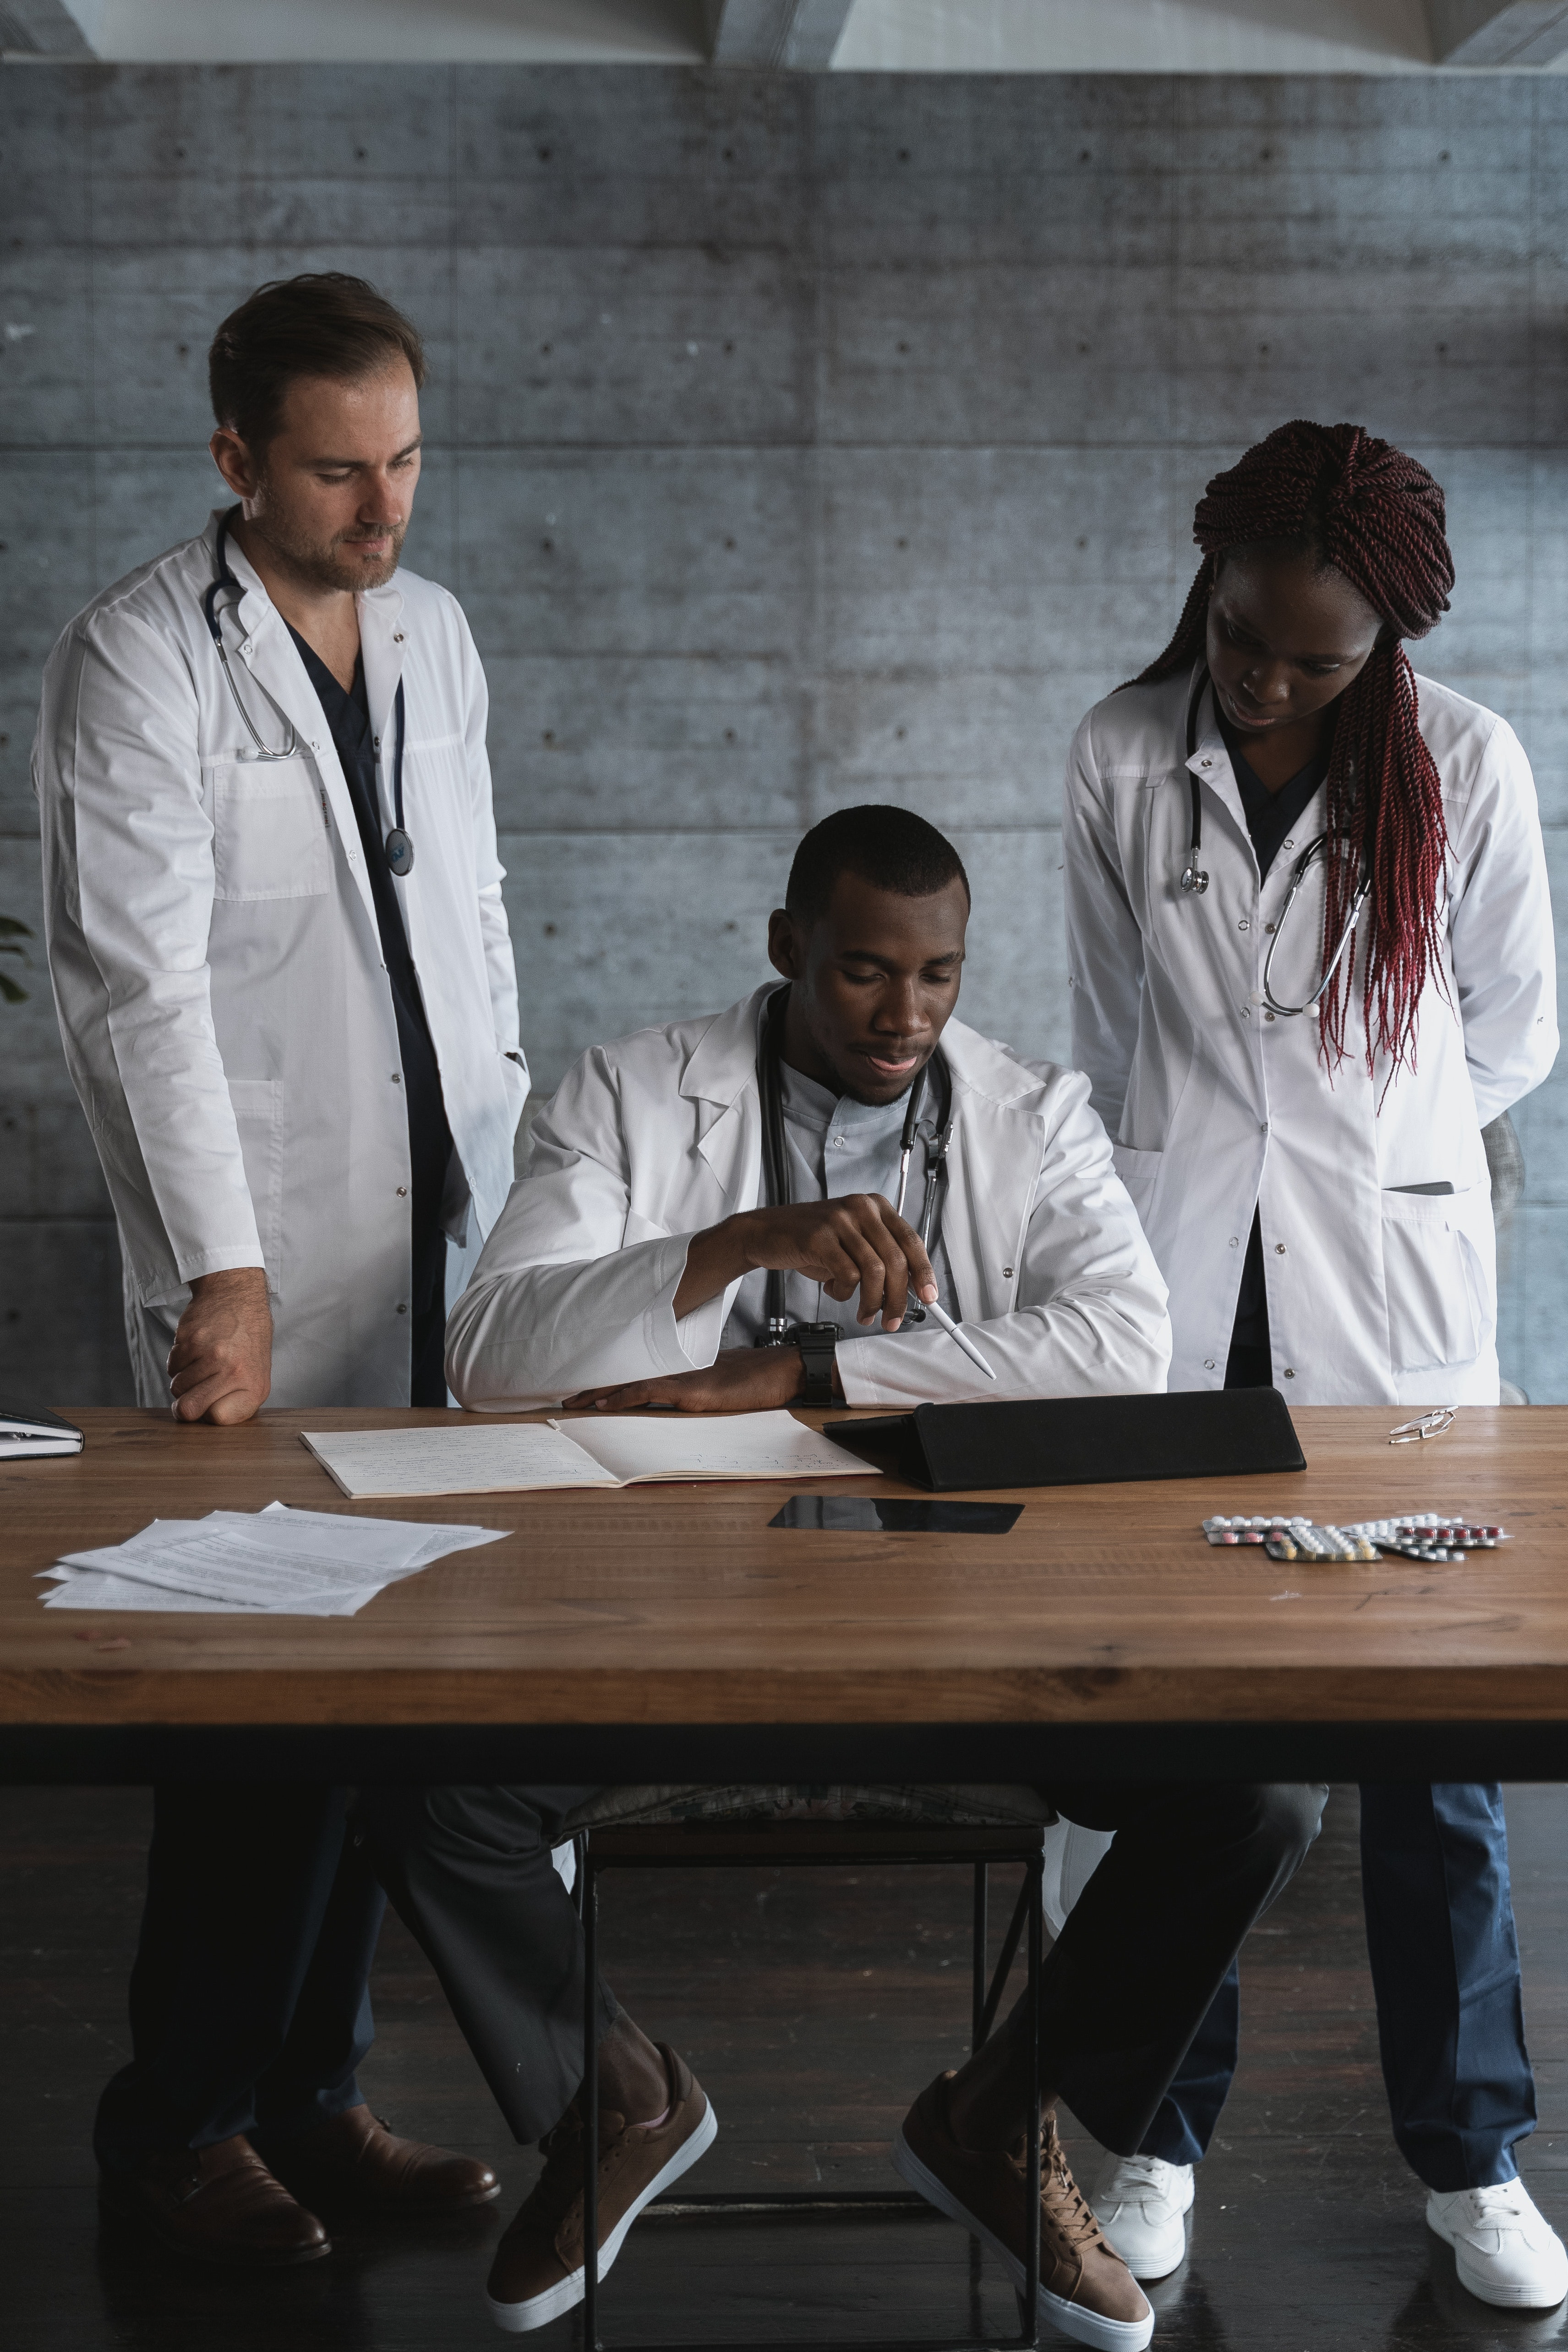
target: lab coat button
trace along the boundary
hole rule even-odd
[[[1215,1360],[1205,1360],[1205,1369],[1210,1370],[1216,1369],[1216,1364]]]
[[[1243,932],[1247,932],[1250,927],[1249,919],[1243,918],[1238,920],[1238,929]]]
[[[1213,763],[1210,759],[1205,758],[1200,763],[1203,769],[1207,770],[1211,768]]]
[[[1276,1254],[1280,1255],[1287,1254],[1287,1245],[1281,1243],[1275,1245]]]
[[[403,1302],[398,1302],[395,1307],[395,1312],[400,1315],[405,1314],[407,1310],[406,1303]]]
[[[408,1191],[408,1187],[405,1186],[400,1186],[396,1188],[396,1193],[397,1197],[402,1198],[407,1197]]]
[[[396,644],[402,644],[405,640],[404,632],[394,633],[393,642]]]
[[[1004,1267],[1003,1271],[1005,1278],[1011,1279],[1014,1276],[1015,1270],[1013,1266],[1008,1265]]]
[[[1264,1018],[1266,1022],[1273,1023],[1276,1017],[1272,1011],[1266,1011],[1264,1014]]]
[[[1293,1379],[1296,1375],[1293,1368],[1286,1368],[1283,1372],[1283,1377],[1288,1380]]]
[[[1238,1246],[1238,1236],[1233,1236],[1229,1238],[1228,1245],[1234,1249]]]
[[[400,1073],[395,1072],[391,1074],[391,1082],[395,1086],[400,1085],[401,1081],[401,1077]]]

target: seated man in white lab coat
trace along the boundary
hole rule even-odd
[[[1024,1061],[954,1021],[970,898],[958,855],[928,824],[895,807],[833,815],[802,842],[768,947],[785,982],[709,1019],[647,1031],[582,1058],[534,1129],[532,1154],[448,1327],[448,1376],[464,1403],[769,1408],[823,1393],[858,1403],[1163,1389],[1169,1355],[1164,1291],[1079,1075]],[[577,1790],[390,1786],[360,1790],[357,1825],[365,1853],[431,1960],[504,2116],[520,2139],[544,2134],[545,2171],[498,2244],[488,2286],[491,2314],[508,2332],[531,2332],[581,2300],[585,2159],[578,2091],[584,1979],[581,1928],[549,1858]],[[1321,1788],[1102,1784],[1047,1789],[1063,1816],[1118,1833],[1048,1959],[1039,2077],[1047,2110],[1063,2095],[1107,2147],[1136,2147],[1243,1937],[1296,1866],[1316,1832]],[[1015,2147],[1029,2113],[1027,2032],[1019,2010],[961,2073],[927,2086],[903,2124],[894,2162],[919,2192],[993,2245],[1021,2285],[1024,2198]],[[601,1986],[599,2214],[605,2268],[644,2205],[701,2156],[718,2131],[712,2107],[676,2052],[648,2040]],[[1153,2332],[1152,2309],[1080,2200],[1052,2130],[1044,2163],[1039,2316],[1079,2341],[1138,2352]],[[996,1371],[994,1382],[919,1307],[940,1297]],[[909,1218],[897,1213],[908,1121]],[[772,1321],[793,1330],[777,1345],[753,1345]]]
[[[765,987],[720,1014],[644,1031],[581,1056],[533,1127],[531,1153],[447,1327],[447,1378],[462,1403],[476,1410],[552,1401],[616,1409],[655,1403],[699,1412],[844,1401],[854,1405],[1163,1390],[1171,1349],[1163,1286],[1079,1075],[1020,1057],[955,1020],[971,895],[957,851],[928,823],[896,806],[839,811],[805,836],[769,929],[768,955],[788,988]],[[992,1381],[923,1309],[936,1299],[962,1324],[995,1378]]]

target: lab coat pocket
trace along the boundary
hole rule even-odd
[[[1148,1218],[1164,1156],[1163,1151],[1140,1150],[1119,1143],[1112,1143],[1112,1159],[1114,1170],[1131,1199],[1141,1223],[1147,1231]]]
[[[240,762],[213,771],[215,897],[223,901],[278,899],[326,894],[331,885],[331,846],[324,805],[313,769],[304,759],[273,762]]]
[[[669,1226],[651,1220],[634,1210],[627,1209],[620,1246],[625,1249],[647,1241],[668,1238],[671,1230]]]
[[[1488,1270],[1490,1234],[1489,1196],[1479,1187],[1449,1195],[1418,1195],[1385,1191],[1382,1194],[1382,1234],[1391,1369],[1397,1372],[1472,1361],[1486,1342],[1491,1288]]]
[[[280,1080],[231,1079],[227,1083],[237,1130],[247,1188],[250,1193],[271,1298],[281,1299],[280,1276],[284,1144],[283,1090]]]

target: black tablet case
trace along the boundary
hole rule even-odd
[[[888,1467],[888,1456],[905,1480],[939,1491],[1088,1484],[1304,1471],[1307,1466],[1283,1397],[1277,1390],[1247,1389],[920,1406],[909,1414],[824,1423],[824,1433],[848,1450]]]

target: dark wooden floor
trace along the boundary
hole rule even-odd
[[[363,2078],[374,2105],[405,2130],[483,2153],[506,2181],[501,2210],[425,2233],[340,2230],[332,2260],[277,2280],[228,2284],[100,2239],[88,2133],[99,2084],[124,2054],[123,1986],[137,1920],[147,1801],[140,1792],[0,1791],[0,2344],[5,2352],[451,2352],[499,2343],[480,2300],[489,2243],[530,2181],[538,2158],[509,2146],[420,1956],[394,1922],[384,1933],[375,1992],[380,2039]],[[1441,2345],[1490,2352],[1568,2341],[1568,2311],[1540,2319],[1488,2312],[1457,2286],[1450,2255],[1425,2232],[1422,2193],[1389,2139],[1360,1923],[1353,1792],[1342,1791],[1308,1866],[1247,1948],[1244,2065],[1201,2186],[1190,2259],[1155,2291],[1161,2344],[1179,2352],[1405,2352]],[[887,2185],[886,2143],[910,2095],[965,2046],[969,1899],[965,1874],[923,1871],[617,1874],[605,1883],[605,1942],[616,1988],[642,2023],[685,2049],[714,2100],[723,2129],[700,2179],[710,2187]],[[810,2343],[835,2335],[936,2335],[969,2326],[968,2241],[939,2221],[658,2222],[640,2225],[605,2289],[606,2340]],[[1542,2122],[1524,2160],[1537,2200],[1560,2229],[1567,2222],[1568,1791],[1521,1788],[1509,1797],[1517,1895]],[[1011,2333],[1015,2307],[987,2271],[978,2289],[987,2331]],[[572,2342],[570,2321],[536,2338],[544,2352]]]

